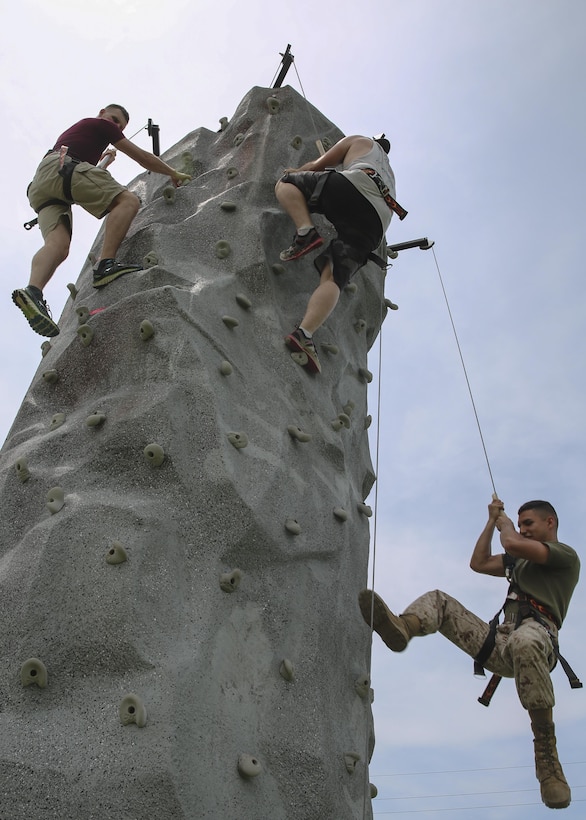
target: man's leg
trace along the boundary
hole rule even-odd
[[[43,291],[56,269],[68,257],[71,239],[69,227],[61,220],[57,225],[46,237],[43,245],[34,256],[31,265],[31,272],[29,285]]]
[[[328,261],[322,270],[320,278],[320,283],[310,298],[303,318],[300,325],[307,333],[312,334],[325,322],[336,306],[339,299],[340,289],[334,281],[331,265]]]
[[[116,255],[122,242],[126,236],[127,232],[139,209],[140,203],[137,196],[128,190],[124,190],[116,196],[111,205],[106,219],[104,239],[99,265],[94,271],[93,284],[96,288],[104,286],[125,274],[142,270],[141,265],[125,264],[116,261]]]
[[[115,258],[120,246],[126,235],[133,220],[138,212],[140,205],[137,195],[125,190],[116,196],[111,205],[106,220],[103,245],[100,259],[111,259]]]
[[[440,632],[452,642],[472,657],[476,656],[483,644],[489,632],[489,625],[468,610],[454,598],[439,590],[426,593],[412,603],[398,616],[391,612],[379,596],[367,589],[359,594],[359,603],[364,620],[370,626],[372,608],[374,607],[374,629],[393,651],[403,651],[412,637]],[[506,673],[510,670],[493,668],[494,671]]]
[[[544,804],[550,808],[565,808],[571,803],[571,793],[558,758],[552,710],[555,700],[550,674],[554,659],[553,646],[545,629],[533,619],[527,619],[510,635],[504,654],[509,656],[514,669],[517,690],[520,701],[529,714],[534,738],[535,768],[536,776],[540,783],[541,796]]]
[[[306,193],[292,183],[279,180],[275,187],[275,194],[280,204],[295,224],[296,232],[291,246],[280,253],[281,261],[291,261],[300,257],[323,244],[323,240],[314,226],[307,204]]]
[[[53,337],[59,334],[59,328],[52,318],[47,304],[43,298],[43,290],[57,268],[68,256],[71,238],[70,229],[70,223],[63,221],[64,217],[56,225],[45,237],[43,245],[34,256],[31,265],[31,272],[29,284],[26,288],[15,290],[12,294],[12,300],[23,313],[33,330],[43,336]]]

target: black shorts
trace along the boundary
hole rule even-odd
[[[312,171],[287,173],[280,180],[295,185],[303,194],[311,211],[323,214],[334,226],[338,235],[329,245],[324,253],[320,254],[314,262],[320,274],[328,261],[332,266],[334,281],[342,289],[351,278],[368,260],[368,255],[379,247],[384,235],[380,219],[375,209],[361,193],[341,174],[334,171],[313,172]],[[313,195],[319,183],[323,184],[316,202]]]

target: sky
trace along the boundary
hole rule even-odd
[[[400,309],[389,313],[368,362],[376,377],[370,387],[371,448],[379,479],[368,501],[373,506],[370,582],[396,612],[427,589],[442,588],[487,620],[501,607],[507,583],[472,573],[467,562],[486,520],[493,484],[514,521],[519,504],[536,497],[551,500],[560,515],[559,538],[583,553],[580,522],[584,511],[586,384],[584,377],[586,279],[583,258],[586,116],[584,100],[586,5],[577,0],[364,0],[355,6],[340,0],[278,4],[273,1],[151,0],[0,0],[0,100],[2,115],[1,271],[0,441],[4,441],[40,361],[41,338],[32,332],[9,298],[13,289],[27,284],[30,259],[40,244],[40,232],[21,227],[32,215],[24,192],[42,155],[66,127],[111,102],[121,102],[132,114],[126,134],[147,151],[152,144],[144,127],[150,117],[159,126],[162,152],[199,126],[215,130],[253,86],[271,86],[288,42],[296,60],[286,79],[346,134],[388,134],[399,202],[410,212],[403,222],[393,219],[387,237],[390,244],[428,236],[434,249],[402,251],[387,273],[386,294]],[[414,640],[403,655],[393,654],[374,636],[372,668],[376,746],[369,777],[378,788],[373,817],[538,820],[549,812],[540,802],[529,723],[511,681],[503,681],[488,710],[476,702],[485,684],[472,676],[472,662],[440,635]],[[570,689],[561,669],[555,670],[557,744],[574,799],[564,818],[584,817],[586,802],[586,694]],[[58,319],[100,225],[76,208],[72,251],[44,293]],[[584,680],[586,657],[581,630],[586,617],[585,588],[578,586],[560,638],[562,652]],[[142,170],[122,156],[110,170],[124,184]],[[467,374],[486,448],[488,466],[466,381]],[[450,313],[467,371],[462,366]]]

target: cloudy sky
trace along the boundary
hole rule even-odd
[[[0,256],[2,275],[0,369],[0,440],[4,440],[40,360],[40,342],[9,299],[12,289],[27,284],[30,259],[40,244],[40,232],[21,228],[32,215],[24,191],[41,156],[67,126],[114,100],[130,109],[129,137],[150,119],[159,124],[163,151],[200,125],[215,131],[252,86],[270,86],[288,42],[296,60],[286,80],[346,133],[388,133],[399,201],[410,211],[405,222],[392,221],[389,243],[427,236],[436,243],[431,251],[402,251],[388,274],[385,293],[400,309],[389,314],[371,356],[370,369],[377,372],[382,349],[378,424],[379,380],[371,385],[373,461],[378,458],[377,502],[374,585],[397,611],[424,590],[441,587],[488,620],[500,606],[506,590],[504,581],[475,575],[467,568],[470,552],[485,522],[492,486],[443,293],[443,282],[461,346],[496,486],[512,518],[523,500],[550,498],[561,517],[560,539],[582,550],[581,518],[584,513],[586,388],[584,376],[586,273],[583,259],[586,116],[584,100],[586,6],[578,0],[378,0],[277,3],[272,0],[169,0],[164,4],[150,0],[1,0],[0,81],[3,184]],[[534,777],[530,729],[511,682],[504,681],[488,711],[476,702],[484,683],[473,678],[470,661],[439,635],[416,640],[402,656],[388,652],[375,635],[372,672],[377,745],[369,775],[380,791],[374,806],[375,818],[419,816],[515,820],[546,817]],[[557,740],[574,798],[564,817],[583,817],[586,803],[585,691],[571,691],[561,670],[555,670]],[[71,255],[44,292],[57,319],[95,236],[99,223],[77,209]],[[586,655],[581,633],[586,616],[584,588],[578,588],[561,636],[562,652],[586,679]],[[121,182],[129,182],[140,170],[124,157],[111,168]],[[149,150],[149,135],[141,129],[134,142]]]

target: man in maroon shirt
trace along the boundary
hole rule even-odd
[[[169,176],[176,187],[192,178],[188,175],[178,172],[159,158],[133,144],[122,133],[129,120],[128,112],[120,105],[110,104],[94,118],[82,119],[64,132],[41,162],[27,191],[30,203],[37,215],[45,245],[33,256],[29,286],[13,291],[12,300],[23,312],[33,330],[43,336],[57,336],[60,327],[51,319],[42,291],[57,268],[68,256],[72,232],[71,204],[77,204],[99,219],[107,215],[101,258],[93,274],[93,287],[102,287],[126,273],[141,270],[141,266],[124,264],[116,261],[116,254],[139,208],[138,197],[116,181],[105,168],[96,167],[102,157],[116,152],[106,150],[110,144],[130,157],[147,170]]]

